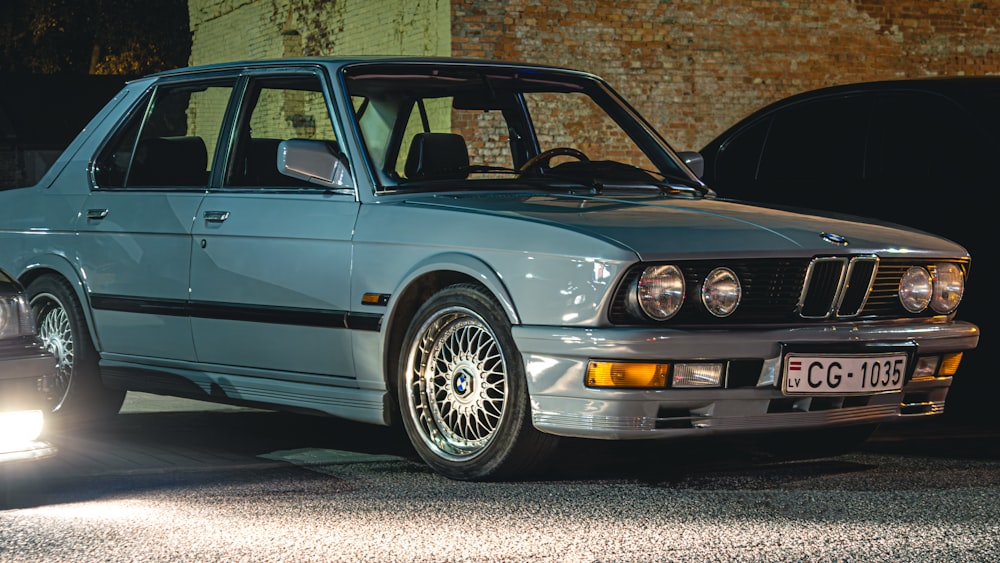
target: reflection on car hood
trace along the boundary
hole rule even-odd
[[[954,243],[930,234],[862,219],[825,217],[714,199],[691,200],[644,196],[584,196],[568,194],[523,194],[499,193],[483,194],[452,193],[409,198],[407,202],[557,225],[609,241],[633,251],[645,260],[688,254],[711,258],[712,253],[730,254],[734,251],[780,256],[844,253],[913,253],[948,256],[965,255],[964,249]],[[823,234],[829,233],[843,238],[846,244],[837,246]]]

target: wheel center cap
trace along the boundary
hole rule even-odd
[[[473,372],[468,366],[461,366],[455,370],[452,381],[453,389],[458,396],[463,397],[471,393],[475,377]]]

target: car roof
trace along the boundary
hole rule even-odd
[[[423,56],[396,56],[380,55],[360,56],[341,57],[323,56],[311,56],[288,58],[231,61],[184,67],[163,71],[148,75],[146,78],[154,78],[224,70],[243,69],[277,68],[285,66],[313,66],[318,65],[331,66],[338,69],[354,64],[369,63],[435,65],[467,65],[500,68],[522,68],[543,71],[569,72],[593,77],[592,73],[566,68],[539,64],[471,58]]]
[[[946,96],[964,105],[975,105],[981,103],[972,96],[978,91],[993,90],[1000,92],[1000,76],[949,76],[883,80],[851,83],[829,86],[797,93],[770,103],[755,110],[733,124],[703,147],[703,152],[714,146],[718,145],[749,124],[772,112],[804,102],[825,98],[860,94],[909,91],[933,93]]]
[[[958,95],[971,89],[986,87],[1000,87],[1000,76],[952,76],[948,77],[931,77],[860,82],[835,85],[811,90],[792,95],[764,107],[773,107],[780,104],[794,103],[799,100],[842,94],[894,91],[906,90],[935,92],[951,95]]]

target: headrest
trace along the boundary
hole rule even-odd
[[[413,137],[404,170],[408,179],[415,180],[442,179],[458,179],[465,178],[468,174],[469,159],[468,150],[464,139],[460,134],[446,133],[420,133]]]
[[[195,186],[204,185],[206,179],[207,159],[207,150],[203,138],[196,136],[176,136],[174,137],[151,138],[140,141],[136,154],[135,169],[129,183],[133,185],[180,186]]]

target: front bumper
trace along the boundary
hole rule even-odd
[[[645,328],[580,328],[517,326],[512,331],[525,363],[534,426],[541,431],[562,436],[609,439],[650,439],[868,424],[942,413],[952,377],[931,377],[907,380],[902,390],[867,395],[787,397],[781,390],[782,351],[791,346],[799,350],[835,346],[842,350],[861,352],[881,345],[915,346],[915,357],[966,351],[978,346],[979,328],[967,322],[893,322],[846,324],[772,329],[748,328],[706,331],[656,330]],[[752,366],[753,372],[739,381],[727,380],[725,388],[697,389],[595,389],[584,386],[586,366],[591,359],[622,361],[725,361],[731,366]]]

